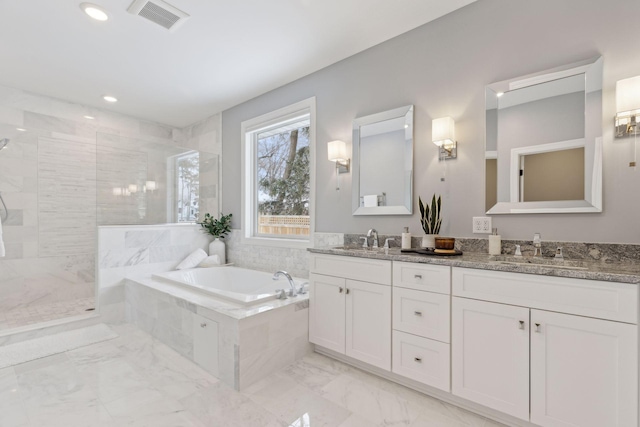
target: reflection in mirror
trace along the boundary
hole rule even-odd
[[[353,127],[353,215],[399,215],[412,213],[413,136],[413,105],[355,119]]]
[[[601,212],[602,130],[602,58],[571,66],[493,84],[486,88],[486,187],[485,200],[487,213],[536,213]]]
[[[199,212],[209,212],[217,216],[218,156],[214,154],[193,150],[189,148],[151,142],[107,133],[97,133],[97,225],[155,224],[196,221]]]

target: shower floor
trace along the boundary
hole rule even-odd
[[[95,300],[92,296],[91,298],[85,298],[26,307],[0,312],[0,331],[8,329],[16,328],[59,319],[81,315],[87,313],[87,309],[95,307]]]

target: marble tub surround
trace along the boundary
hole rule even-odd
[[[195,350],[198,345],[196,334],[200,323],[210,323],[207,328],[217,327],[217,366],[206,369],[226,384],[238,390],[242,390],[251,384],[292,363],[312,351],[312,347],[308,340],[308,294],[292,297],[286,300],[273,300],[256,306],[242,307],[206,296],[200,293],[148,278],[126,281],[126,315],[129,322],[136,325],[191,360],[198,361]]]
[[[159,273],[172,270],[190,253],[196,249],[206,249],[210,239],[202,233],[200,227],[195,224],[167,224],[163,225],[121,226],[98,226],[98,252],[97,256],[98,288],[98,307],[103,320],[112,323],[124,321],[125,278],[147,277],[154,273]]]
[[[387,256],[382,249],[374,250],[345,246],[329,248],[310,248],[309,252],[327,254],[368,258],[420,263],[424,263],[499,271],[514,272],[542,275],[606,281],[625,283],[640,284],[640,263],[634,262],[604,262],[585,260],[575,260],[555,261],[551,258],[516,257],[505,255],[494,256],[483,253],[466,251],[462,256],[431,256],[407,253],[402,253],[399,248],[391,248]],[[456,248],[458,244],[456,240]]]

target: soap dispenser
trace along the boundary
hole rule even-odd
[[[401,245],[401,249],[411,249],[411,234],[409,233],[409,229],[408,227],[404,227],[404,231],[402,234]]]
[[[492,255],[500,255],[501,253],[501,236],[497,234],[497,228],[493,228],[493,230],[492,235],[489,235],[489,254]]]

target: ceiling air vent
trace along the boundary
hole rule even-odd
[[[145,18],[171,31],[175,30],[178,27],[187,19],[190,18],[188,14],[169,4],[162,0],[135,0],[128,9],[128,12]]]

